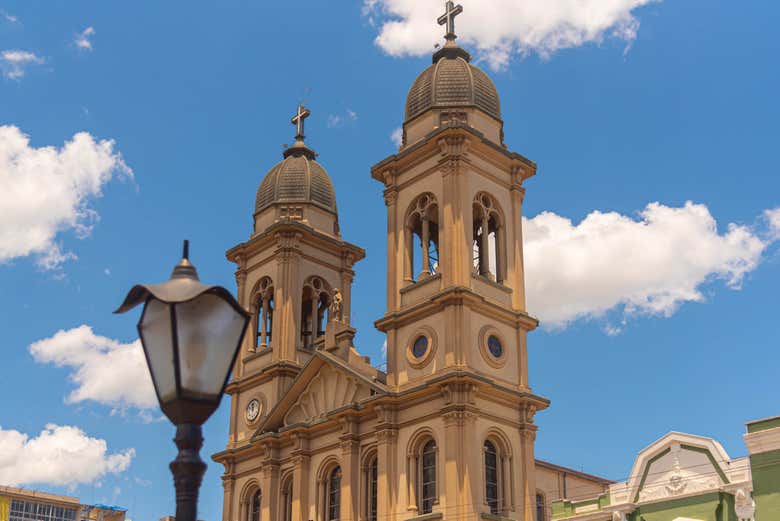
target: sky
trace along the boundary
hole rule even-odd
[[[435,22],[444,2],[409,0],[262,2],[246,0],[109,2],[17,0],[0,2],[0,296],[0,328],[4,333],[0,403],[0,483],[75,495],[85,502],[122,505],[134,521],[174,514],[174,495],[168,464],[175,456],[174,431],[158,410],[136,335],[137,314],[111,315],[132,284],[164,281],[179,258],[182,238],[191,240],[191,257],[204,281],[235,289],[233,269],[223,252],[250,236],[255,189],[295,134],[290,118],[301,101],[311,109],[306,138],[335,182],[343,238],[367,249],[367,257],[356,266],[352,318],[359,350],[381,364],[383,337],[372,325],[384,313],[385,213],[381,185],[369,177],[370,166],[395,152],[406,92],[443,34]],[[537,457],[616,480],[626,479],[637,451],[672,430],[715,437],[732,457],[745,456],[744,422],[780,413],[776,370],[780,361],[777,296],[780,291],[780,181],[776,158],[780,118],[777,26],[780,6],[770,1],[639,0],[461,0],[465,12],[456,20],[460,42],[497,84],[508,146],[538,163],[538,175],[526,182],[524,229],[529,311],[543,323],[529,338],[529,373],[534,392],[551,399],[551,408],[538,414]],[[206,471],[198,516],[207,521],[221,520],[221,468],[208,458],[226,444],[228,399],[204,427]]]

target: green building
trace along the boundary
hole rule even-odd
[[[666,435],[638,453],[627,481],[608,484],[598,497],[575,497],[553,501],[551,519],[571,521],[780,521],[780,416],[747,423],[745,438],[749,456],[732,459],[717,441],[705,437],[673,432]]]

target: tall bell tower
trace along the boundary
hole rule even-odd
[[[253,318],[240,351],[227,392],[232,395],[229,448],[247,442],[265,416],[276,404],[317,348],[323,343],[330,305],[335,296],[342,301],[343,322],[349,330],[353,265],[365,256],[364,250],[343,240],[339,228],[335,191],[330,177],[316,158],[315,152],[305,144],[304,124],[311,111],[300,105],[291,121],[296,127],[295,143],[284,151],[282,160],[271,168],[261,182],[256,195],[253,232],[249,239],[230,249],[226,255],[237,267],[238,301],[251,313]]]
[[[432,64],[417,76],[407,95],[402,144],[397,153],[372,166],[371,177],[383,183],[387,217],[387,311],[375,326],[387,335],[387,384],[401,395],[432,387],[442,390],[439,405],[429,397],[428,407],[437,407],[440,427],[420,413],[409,414],[405,428],[412,432],[426,424],[442,431],[443,465],[447,470],[444,489],[434,506],[414,496],[427,493],[422,489],[409,489],[409,509],[420,514],[439,510],[447,516],[478,519],[484,512],[533,521],[536,495],[534,476],[535,412],[548,406],[548,400],[532,394],[528,377],[527,336],[539,323],[526,312],[521,220],[525,180],[536,174],[536,163],[506,148],[498,93],[491,79],[471,62],[470,54],[456,44],[454,19],[463,9],[449,1],[439,23],[446,26],[445,45],[433,54]],[[498,454],[499,470],[492,471],[507,478],[484,477],[483,452]],[[483,443],[484,451],[472,450]]]

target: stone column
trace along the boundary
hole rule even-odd
[[[340,438],[341,454],[341,468],[342,472],[341,491],[340,521],[359,521],[359,485],[360,481],[359,462],[359,440],[357,433],[358,426],[355,420],[350,418],[345,418],[342,422],[342,434]]]
[[[264,295],[262,299],[262,317],[261,338],[261,342],[260,344],[262,349],[266,349],[268,347],[267,340],[267,329],[269,306],[269,299],[268,295]]]
[[[315,294],[312,298],[311,305],[311,334],[309,338],[309,347],[313,348],[317,337],[318,329],[319,303],[319,295]]]
[[[522,219],[522,206],[525,190],[522,186],[522,172],[518,166],[512,168],[511,177],[510,193],[512,204],[511,212],[512,218],[512,228],[513,234],[509,239],[512,245],[512,252],[511,273],[507,273],[508,281],[511,285],[513,290],[512,295],[513,310],[525,311],[526,304],[525,299],[524,274]],[[507,250],[506,255],[510,254]]]
[[[520,466],[521,492],[521,514],[519,518],[522,521],[535,521],[535,499],[536,495],[535,474],[535,462],[534,445],[537,428],[532,422],[535,409],[532,405],[521,405],[521,426],[519,430],[520,438]]]
[[[403,239],[403,229],[398,227],[397,216],[397,205],[398,193],[396,188],[388,185],[394,182],[394,176],[392,172],[388,172],[385,176],[385,183],[388,187],[384,193],[384,198],[387,209],[387,307],[388,311],[395,310],[397,306],[397,293],[400,288],[400,284],[404,275],[403,270],[403,264],[398,262],[404,257],[399,258],[400,245],[398,241]]]
[[[481,223],[480,251],[479,262],[480,262],[479,271],[480,275],[486,276],[490,274],[489,266],[490,262],[489,247],[489,222],[487,214],[483,212]]]
[[[393,521],[396,517],[398,512],[399,490],[401,475],[397,465],[398,451],[397,447],[398,433],[397,426],[394,422],[394,411],[382,405],[376,408],[379,419],[376,435],[377,439],[377,518],[382,521]],[[405,478],[409,481],[408,473]]]
[[[342,313],[343,322],[348,326],[351,324],[351,286],[354,278],[354,274],[351,269],[352,263],[352,256],[349,254],[346,267],[341,270],[341,286],[340,290],[342,294],[343,302]],[[331,321],[334,317],[330,317]]]
[[[294,468],[293,472],[292,509],[292,521],[309,521],[309,506],[310,458],[308,455],[300,454],[293,458]]]
[[[265,520],[278,519],[277,508],[277,502],[279,490],[279,465],[274,461],[263,461],[262,484],[261,489],[262,493],[261,514],[261,519]]]
[[[430,242],[430,225],[428,215],[422,217],[421,228],[422,228],[421,235],[422,263],[421,271],[418,277],[418,280],[422,280],[430,276],[429,264],[430,264],[429,254]]]
[[[230,521],[234,519],[235,486],[235,478],[226,474],[222,476],[222,482],[224,494],[223,507],[223,521]]]
[[[277,233],[279,273],[279,283],[275,285],[276,295],[278,299],[276,317],[273,327],[272,335],[275,339],[274,360],[295,360],[299,336],[299,316],[301,309],[300,301],[302,288],[299,287],[299,273],[300,253],[299,248],[300,234],[288,232]]]

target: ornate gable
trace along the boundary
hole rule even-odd
[[[327,413],[358,402],[370,396],[372,391],[369,386],[355,378],[329,365],[323,365],[318,373],[310,382],[284,417],[284,426],[300,423],[310,423],[326,416]]]

